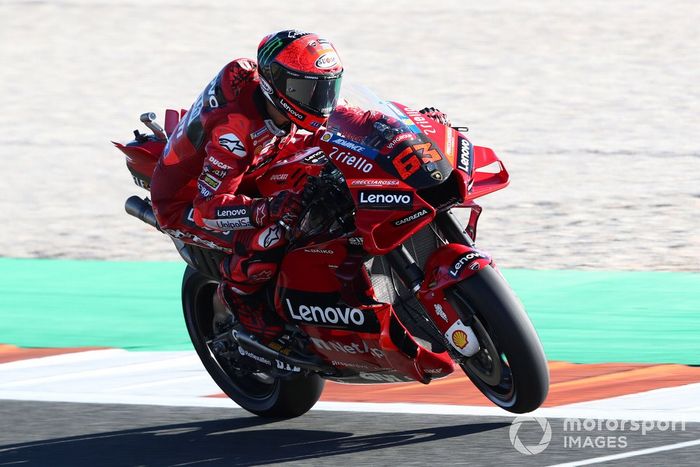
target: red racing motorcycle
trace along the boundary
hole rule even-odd
[[[446,127],[399,103],[383,101],[364,90],[348,100],[351,104],[384,115],[360,134],[337,112],[332,115],[318,147],[283,156],[256,170],[257,187],[261,196],[269,196],[286,189],[302,194],[304,207],[297,225],[285,232],[290,242],[277,276],[263,293],[268,306],[286,322],[284,336],[265,344],[244,329],[214,297],[220,279],[218,264],[224,254],[198,238],[171,238],[187,265],[182,284],[182,302],[188,333],[203,364],[220,388],[242,408],[264,417],[296,417],[308,411],[320,398],[325,380],[360,384],[418,382],[427,384],[460,368],[486,397],[501,408],[516,413],[530,412],[541,405],[548,391],[549,375],[544,351],[528,316],[489,255],[475,246],[477,222],[481,209],[473,200],[507,186],[509,178],[506,169],[491,149],[474,145],[456,128]],[[154,121],[154,114],[143,114],[141,119],[153,132],[152,136],[135,132],[136,139],[127,145],[116,144],[127,157],[127,165],[138,185],[148,189],[152,172],[168,137],[184,113],[168,110],[164,130]],[[127,200],[126,212],[158,228],[149,200],[134,196]],[[465,226],[454,213],[457,209],[467,210]]]

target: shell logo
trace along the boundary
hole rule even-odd
[[[467,335],[464,331],[460,330],[456,330],[452,335],[451,337],[454,344],[456,346],[461,349],[465,348],[466,347],[468,343],[468,339]]]

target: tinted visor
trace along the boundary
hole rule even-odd
[[[340,91],[341,80],[340,76],[330,78],[318,77],[320,79],[308,78],[296,73],[291,72],[274,62],[271,66],[273,81],[273,86],[290,100],[308,110],[319,116],[327,117],[335,109]]]

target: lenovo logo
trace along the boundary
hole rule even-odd
[[[329,324],[334,325],[338,324],[349,325],[353,324],[361,327],[365,322],[365,317],[361,310],[356,308],[344,307],[329,307],[300,305],[295,308],[288,298],[286,302],[290,316],[294,320],[320,324]]]
[[[452,266],[448,271],[451,276],[455,278],[458,277],[463,268],[472,262],[473,260],[486,257],[480,253],[476,252],[470,252],[460,257]],[[476,268],[478,270],[478,263]]]
[[[363,190],[359,192],[359,207],[369,209],[391,209],[408,210],[413,207],[413,192],[403,191]]]

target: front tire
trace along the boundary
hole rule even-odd
[[[549,386],[549,372],[545,355],[539,339],[522,305],[503,277],[493,267],[489,266],[448,290],[448,297],[464,323],[470,323],[478,338],[481,349],[460,366],[475,385],[483,394],[498,406],[513,413],[525,413],[537,409],[546,398]]]
[[[245,373],[236,369],[224,358],[214,355],[207,343],[214,337],[214,315],[213,300],[218,283],[188,266],[183,277],[182,292],[183,311],[188,332],[197,353],[207,371],[224,393],[245,410],[263,417],[276,418],[291,418],[299,416],[310,410],[320,397],[325,381],[315,374],[303,375],[288,379],[275,378],[265,373]]]

